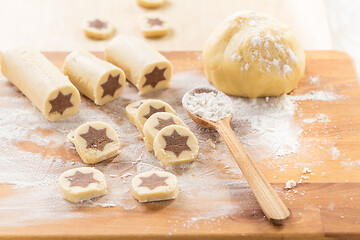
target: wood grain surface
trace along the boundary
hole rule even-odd
[[[343,97],[334,101],[302,101],[298,103],[302,111],[295,114],[294,120],[304,128],[300,138],[300,149],[298,153],[256,162],[259,168],[274,187],[293,215],[281,226],[274,226],[266,219],[247,184],[237,186],[245,192],[222,197],[224,201],[238,201],[239,206],[244,206],[242,210],[231,212],[225,217],[210,219],[200,219],[189,226],[189,219],[197,215],[196,211],[189,212],[187,206],[188,202],[181,206],[174,207],[169,203],[163,202],[152,204],[144,204],[132,210],[127,210],[117,206],[112,208],[92,207],[72,208],[72,212],[87,213],[81,216],[64,219],[30,221],[26,224],[0,226],[0,239],[7,239],[168,239],[328,239],[360,239],[360,150],[360,89],[351,59],[344,53],[333,51],[306,51],[306,75],[292,95],[299,95],[316,90],[330,89]],[[195,70],[203,70],[199,52],[167,52],[163,54],[174,64],[176,73]],[[76,158],[76,154],[63,147],[52,149],[43,148],[28,142],[23,144],[22,148],[28,151],[38,152],[46,156],[56,155],[65,158]],[[311,165],[312,173],[306,183],[300,183],[295,189],[297,193],[284,189],[284,183],[290,179],[299,180],[303,166],[307,164]],[[27,189],[17,189],[8,184],[0,184],[0,200]],[[63,52],[49,52],[45,55],[60,68],[67,53]],[[309,124],[304,124],[303,120],[314,116],[321,111],[329,117],[329,122],[316,122]],[[22,209],[6,209],[0,205],[2,219],[10,219],[22,213]],[[330,142],[340,150],[342,156],[337,160],[332,160],[328,142]],[[198,208],[211,206],[211,199],[197,199]],[[311,84],[308,76],[318,76],[322,80],[317,84]],[[51,133],[46,129],[39,129],[44,136]],[[281,167],[286,163],[286,171],[281,171]],[[61,210],[51,209],[55,215]],[[96,53],[101,58],[103,53]],[[312,146],[304,146],[310,142]],[[5,160],[0,158],[0,163]],[[319,141],[308,141],[312,139]]]

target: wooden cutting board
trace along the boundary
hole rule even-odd
[[[21,202],[22,195],[32,190],[28,187],[18,187],[13,184],[0,183],[0,239],[40,239],[88,238],[93,239],[163,239],[167,238],[182,239],[271,239],[275,238],[290,239],[360,239],[360,88],[351,58],[346,54],[335,51],[306,51],[306,75],[292,95],[300,95],[326,89],[343,97],[334,101],[322,101],[306,100],[298,102],[298,110],[294,116],[294,121],[302,127],[299,150],[295,153],[258,162],[259,167],[272,184],[292,213],[291,218],[282,226],[274,226],[266,220],[253,195],[250,191],[241,174],[227,177],[238,179],[242,184],[225,186],[227,194],[204,198],[201,194],[198,198],[185,198],[181,195],[174,201],[145,204],[138,204],[127,190],[123,195],[129,197],[129,201],[134,201],[135,207],[128,209],[123,206],[104,207],[87,205],[81,206],[63,202],[56,185],[53,192],[55,204],[58,200],[62,205],[41,204],[40,194],[38,206],[35,200],[30,206],[25,197],[23,203],[10,207],[7,199]],[[31,141],[10,142],[3,138],[1,144],[16,144],[19,150],[39,154],[39,159],[32,161],[41,169],[45,166],[49,173],[54,170],[57,175],[70,167],[69,160],[77,167],[81,162],[75,151],[65,144],[64,146],[40,145]],[[202,71],[201,54],[197,52],[163,52],[174,65],[176,74],[188,71]],[[133,99],[124,98],[117,103],[103,106],[103,113],[119,125],[125,124],[123,107]],[[221,168],[222,164],[211,161],[212,156],[223,156],[232,160],[221,142],[215,151],[205,147],[205,142],[199,152],[209,158],[208,164],[215,168]],[[291,179],[298,181],[302,174],[303,166],[311,166],[312,173],[306,181],[290,191],[284,189],[284,183]],[[24,101],[25,97],[10,84],[2,80],[0,87],[0,93]],[[22,127],[35,129],[33,133],[45,138],[55,134],[55,130],[32,121],[31,125]],[[239,205],[239,209],[217,216],[211,216],[211,209],[217,210],[230,202]],[[63,52],[49,52],[44,54],[56,65],[60,68],[67,53]],[[308,121],[321,112],[327,115],[329,121]],[[224,186],[204,186],[209,192],[224,191]],[[99,108],[83,97],[83,106],[90,109]],[[105,170],[114,163],[104,163],[100,166],[109,180],[111,176]],[[0,105],[1,110],[10,109],[16,103],[7,103],[3,101]],[[26,215],[30,210],[35,217],[16,222],[22,215]],[[309,76],[317,76],[320,80],[315,84],[309,80]],[[140,138],[123,144],[143,144]],[[332,153],[330,147],[335,147],[340,153],[336,156]],[[210,213],[205,218],[199,213],[206,209]],[[73,215],[62,218],[64,209]],[[0,159],[0,166],[8,159],[2,155]],[[235,165],[230,165],[235,172],[239,172]],[[196,125],[188,122],[191,128],[196,129]],[[50,165],[46,160],[52,157],[53,161]],[[1,169],[0,174],[5,173],[8,169]],[[176,94],[176,87],[169,92]],[[196,135],[201,140],[207,139],[202,136]],[[101,58],[103,53],[94,53]],[[167,99],[161,92],[158,96]],[[128,131],[137,131],[129,126]],[[235,187],[236,194],[231,194]],[[36,171],[28,175],[40,173]],[[41,216],[35,214],[38,210]]]

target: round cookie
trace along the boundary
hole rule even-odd
[[[138,5],[145,8],[157,8],[161,6],[165,3],[165,0],[137,0]]]
[[[107,194],[107,186],[105,177],[103,173],[98,170],[94,168],[86,167],[77,168],[68,170],[61,174],[58,181],[60,189],[64,199],[75,203],[80,202],[94,198],[102,196]]]
[[[112,157],[118,154],[119,149],[120,145],[119,140],[114,129],[109,125],[103,122],[88,122],[78,127],[75,131],[68,134],[68,140],[74,144],[79,155],[84,163],[93,164],[100,162],[104,160]]]
[[[141,18],[140,25],[140,29],[143,35],[148,38],[152,38],[161,37],[165,35],[170,31],[170,27],[167,20],[165,18],[158,16],[145,16]]]
[[[162,129],[170,125],[178,125],[182,126],[187,127],[180,118],[175,115],[171,113],[165,112],[160,112],[152,115],[145,123],[143,128],[144,138],[145,145],[148,151],[152,152],[153,150],[153,143],[156,136],[159,132]]]
[[[145,123],[154,113],[161,112],[168,112],[172,113],[176,115],[176,113],[174,109],[168,104],[160,100],[149,100],[144,103],[138,108],[138,112],[136,114],[135,120],[135,124],[138,129],[143,136],[143,127]]]
[[[155,154],[159,159],[164,166],[169,165],[182,163],[191,161],[197,158],[198,153],[199,149],[198,142],[196,138],[192,132],[188,128],[181,126],[175,125],[171,125],[162,129],[157,135],[154,140],[153,147]]]
[[[136,114],[138,110],[138,109],[142,104],[148,100],[152,100],[150,99],[147,99],[143,100],[139,100],[131,103],[126,106],[126,113],[127,117],[132,124],[135,125],[135,120]]]
[[[106,20],[98,18],[91,18],[84,20],[82,26],[84,32],[87,37],[94,39],[102,40],[110,38],[113,34],[115,30],[115,28],[113,24]]]
[[[148,202],[165,200],[174,199],[176,198],[179,192],[177,181],[177,177],[169,172],[161,171],[146,171],[148,172],[143,172],[135,176],[132,180],[132,193],[135,199],[136,199],[140,202]]]
[[[215,29],[206,42],[203,51],[203,60],[206,77],[217,89],[227,94],[251,98],[271,96],[278,96],[292,91],[297,85],[304,73],[305,65],[305,55],[303,49],[294,35],[289,28],[279,23],[270,17],[266,15],[249,11],[238,12],[230,16]]]

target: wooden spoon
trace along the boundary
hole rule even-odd
[[[206,92],[210,91],[220,93],[217,90],[209,88],[196,88],[185,94],[183,100],[183,105],[191,119],[202,127],[212,129],[216,129],[224,141],[231,152],[237,164],[240,168],[255,196],[266,217],[275,225],[281,225],[290,216],[290,212],[264,176],[257,167],[241,143],[237,138],[230,126],[230,122],[233,116],[232,114],[216,122],[199,117],[186,108],[187,104],[185,103],[187,94]]]

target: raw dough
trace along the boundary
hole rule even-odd
[[[256,97],[277,96],[287,93],[293,90],[297,85],[304,73],[305,65],[305,58],[304,51],[291,31],[287,27],[282,25],[266,15],[248,11],[233,14],[217,27],[208,39],[203,50],[203,58],[206,76],[211,83],[218,89],[228,94],[233,95],[252,98]]]
[[[182,126],[175,125],[171,125],[164,128],[159,132],[155,138],[153,145],[154,150],[155,154],[159,159],[164,166],[169,165],[187,162],[191,161],[197,158],[199,148],[197,139],[191,131],[187,128]]]
[[[148,100],[153,100],[151,99],[144,99],[146,100],[142,100],[136,101],[131,103],[126,106],[126,113],[129,120],[134,126],[135,124],[135,120],[136,114],[140,105],[141,105]]]
[[[63,68],[64,74],[68,76],[70,80],[82,94],[93,100],[95,104],[102,105],[119,97],[125,86],[125,80],[126,78],[124,72],[119,68],[107,62],[96,57],[91,53],[84,51],[74,51],[66,57]]]
[[[89,122],[80,126],[75,130],[69,133],[67,137],[69,141],[74,144],[79,155],[84,163],[93,164],[100,162],[104,160],[112,157],[118,154],[119,149],[120,145],[119,140],[114,129],[109,125],[103,122]]]
[[[9,81],[15,85],[43,114],[48,120],[53,121],[68,117],[75,114],[78,111],[80,103],[80,95],[78,91],[69,80],[67,76],[65,76],[43,55],[39,52],[31,49],[26,49],[21,48],[17,49],[11,50],[2,53],[1,66],[2,74],[7,77]]]
[[[160,16],[145,16],[141,18],[140,27],[141,31],[144,36],[149,38],[156,37],[160,37],[165,35],[169,32],[170,28],[168,21],[164,18]]]
[[[144,136],[143,131],[143,127],[145,123],[150,117],[152,115],[155,113],[160,112],[168,112],[172,113],[176,115],[176,113],[174,109],[168,104],[160,100],[148,100],[139,107],[135,118],[135,124],[138,129],[142,135],[143,136]]]
[[[81,202],[87,200],[107,194],[107,186],[105,177],[103,173],[98,170],[94,168],[88,167],[77,168],[68,170],[61,174],[58,181],[60,189],[64,199],[74,203]]]
[[[164,4],[165,2],[165,0],[137,0],[138,5],[146,8],[157,8]]]
[[[106,20],[98,18],[89,18],[91,19],[86,19],[83,23],[82,27],[84,32],[87,37],[94,39],[102,40],[110,38],[113,34],[115,30],[115,28],[113,24]]]
[[[174,199],[176,198],[179,192],[177,181],[177,177],[169,172],[161,171],[146,171],[148,172],[143,172],[135,176],[132,180],[132,191],[134,198],[141,202],[147,202]]]
[[[110,42],[105,51],[105,59],[111,63],[121,68],[125,73],[128,80],[139,90],[140,94],[143,94],[168,87],[172,76],[173,68],[171,63],[163,56],[145,42],[134,36],[122,35],[115,38]]]
[[[144,138],[145,145],[148,151],[152,152],[153,150],[153,142],[156,136],[162,128],[163,128],[170,125],[174,125],[174,124],[186,127],[186,126],[180,118],[175,115],[171,113],[165,112],[160,112],[152,115],[145,123],[143,128]]]

